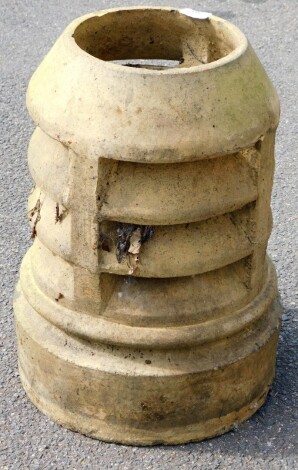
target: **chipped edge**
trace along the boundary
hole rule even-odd
[[[204,20],[209,19],[212,15],[212,13],[206,12],[197,11],[190,8],[184,8],[179,10],[180,12],[181,13],[192,18],[197,19]]]

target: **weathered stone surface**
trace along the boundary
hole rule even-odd
[[[266,254],[267,241],[271,230],[270,200],[274,167],[274,138],[279,116],[278,98],[267,76],[243,34],[231,24],[214,16],[197,20],[170,8],[136,8],[99,12],[77,19],[67,28],[35,73],[30,83],[27,98],[28,109],[37,126],[29,147],[29,166],[36,185],[28,201],[34,242],[24,259],[15,298],[15,307],[21,377],[29,397],[43,411],[62,425],[101,439],[133,444],[178,443],[202,439],[225,432],[254,413],[262,404],[273,379],[280,310],[274,269]],[[177,60],[181,64],[173,68],[121,66],[110,61],[143,58]]]

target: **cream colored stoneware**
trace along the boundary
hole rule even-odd
[[[270,200],[274,167],[274,138],[279,116],[279,103],[274,88],[244,35],[233,24],[212,15],[197,15],[169,8],[138,8],[102,10],[77,19],[68,26],[33,75],[28,88],[27,105],[36,126],[29,147],[29,164],[36,186],[29,199],[29,213],[34,241],[23,261],[15,299],[15,306],[20,372],[23,385],[34,404],[54,420],[66,427],[103,440],[132,444],[174,444],[203,439],[223,433],[252,415],[263,403],[273,379],[280,311],[277,295],[275,271],[265,252],[271,228]],[[119,233],[132,227],[132,231],[119,264]],[[145,65],[148,59],[176,61],[177,66]],[[146,242],[138,236],[145,225],[153,232]],[[126,67],[111,61],[128,60]],[[134,66],[137,59],[144,59],[144,63]]]

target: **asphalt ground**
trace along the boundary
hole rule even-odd
[[[297,160],[298,136],[296,107],[298,83],[297,62],[298,0],[234,0],[192,1],[155,1],[154,5],[167,5],[177,7],[189,7],[203,11],[209,11],[238,25],[248,37],[277,89],[281,100],[282,111],[276,146],[276,170],[272,201],[274,227],[269,245],[269,251],[278,271],[280,293],[284,309],[282,330],[279,344],[276,379],[265,406],[248,421],[226,435],[204,442],[180,446],[139,448],[103,443],[64,429],[53,423],[30,403],[21,387],[17,366],[17,357],[12,306],[12,298],[21,260],[30,244],[30,232],[26,219],[27,197],[32,185],[27,166],[26,153],[29,140],[34,127],[25,109],[25,92],[30,77],[59,34],[73,18],[89,12],[120,5],[121,1],[52,0],[0,1],[1,116],[0,125],[1,164],[0,180],[1,190],[0,199],[0,288],[1,308],[0,325],[1,376],[0,469],[133,469],[137,470],[154,469],[166,470],[171,469],[298,469],[297,452],[297,398],[298,394],[297,359],[298,296],[297,277],[297,183],[298,175]],[[140,5],[153,4],[150,0],[139,1]],[[126,5],[133,5],[138,2],[127,0]]]

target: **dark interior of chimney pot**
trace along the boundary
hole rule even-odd
[[[202,20],[194,19],[183,14],[176,10],[169,10],[147,9],[141,10],[136,9],[111,12],[101,16],[94,16],[84,21],[77,27],[73,36],[78,46],[89,54],[99,59],[128,67],[144,68],[162,70],[175,67],[190,67],[213,62],[229,54],[235,47],[234,42],[230,35],[225,33],[224,28],[218,28],[211,19]]]

